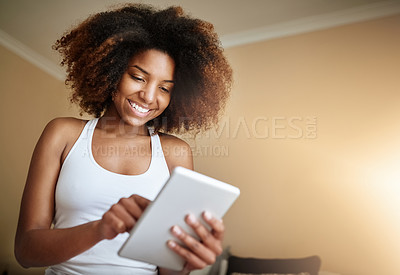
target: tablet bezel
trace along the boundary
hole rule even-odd
[[[168,248],[166,244],[168,240],[174,240],[180,243],[171,233],[170,230],[173,225],[177,225],[191,235],[196,237],[195,233],[184,221],[185,215],[192,214],[204,224],[205,224],[201,216],[204,211],[208,211],[214,216],[218,218],[222,218],[240,194],[240,190],[236,187],[194,171],[181,167],[176,167],[172,172],[170,177],[154,201],[148,206],[130,233],[130,235],[119,251],[120,256],[153,264],[158,266],[175,270],[182,270],[185,260]]]

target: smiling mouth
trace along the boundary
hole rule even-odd
[[[128,99],[129,104],[136,110],[141,113],[147,113],[151,110],[150,109],[144,108],[131,101]]]

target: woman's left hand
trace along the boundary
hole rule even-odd
[[[202,269],[209,265],[213,264],[218,256],[223,252],[222,244],[224,233],[224,226],[223,221],[214,217],[208,212],[204,212],[202,216],[205,222],[210,226],[211,230],[207,229],[194,215],[190,214],[186,216],[185,221],[194,231],[198,236],[200,240],[195,239],[178,226],[173,226],[171,230],[174,236],[178,238],[185,246],[184,248],[176,242],[171,240],[168,242],[168,246],[176,253],[185,259],[186,263],[183,271],[189,272],[196,269]]]

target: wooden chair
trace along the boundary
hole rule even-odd
[[[303,273],[313,275],[317,275],[321,265],[321,259],[317,256],[312,256],[303,258],[285,259],[269,259],[249,258],[245,258],[233,256],[228,257],[228,266],[227,275],[231,275],[233,273],[258,274],[299,274]]]

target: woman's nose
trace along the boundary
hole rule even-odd
[[[145,88],[144,87],[140,93],[140,95],[145,102],[145,103],[149,104],[153,102],[155,100],[157,89],[156,85],[147,85]]]

